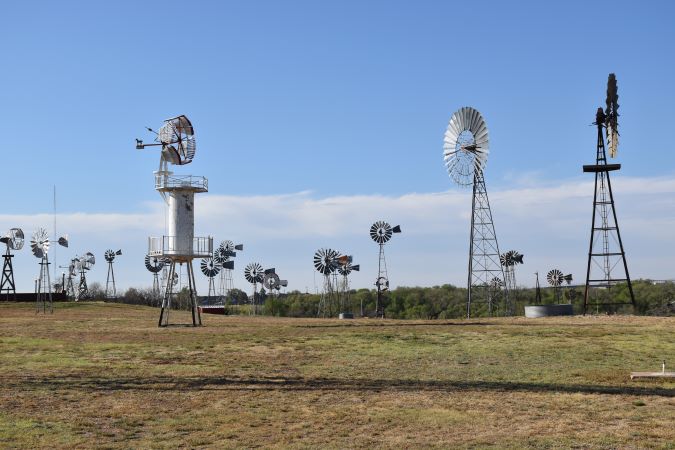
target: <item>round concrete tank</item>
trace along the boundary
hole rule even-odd
[[[529,318],[533,318],[555,316],[569,316],[574,315],[573,307],[572,304],[552,304],[550,305],[535,305],[525,306],[525,317]]]
[[[169,254],[173,254],[181,256],[188,256],[193,254],[194,226],[194,190],[185,190],[177,189],[169,191],[169,214],[168,233],[169,239],[168,246]]]

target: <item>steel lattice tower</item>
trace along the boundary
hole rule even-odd
[[[500,254],[488,197],[482,170],[476,170],[474,174],[471,229],[470,234],[470,249],[468,271],[467,306],[467,319],[471,314],[471,303],[478,301],[487,303],[491,310],[493,300],[489,288],[490,280],[494,277],[506,278],[500,260]],[[509,303],[508,284],[504,284],[504,296],[507,312],[511,309]]]
[[[630,304],[635,306],[635,300],[618,223],[609,172],[621,169],[621,164],[608,164],[607,161],[603,131],[606,120],[605,114],[600,107],[596,114],[597,140],[596,165],[583,165],[583,172],[595,173],[595,183],[591,229],[584,299],[584,313],[586,313],[589,305],[603,306],[626,305]],[[596,287],[609,289],[620,282],[626,282],[630,296],[630,302],[589,303],[589,288]]]
[[[9,246],[8,245],[6,251],[3,257],[3,267],[0,284],[0,293],[6,293],[6,300],[10,300],[8,299],[11,292],[15,301],[16,300],[15,283],[13,271],[12,260],[13,256],[10,252]]]
[[[113,261],[108,261],[108,269],[105,294],[106,298],[116,298],[116,290],[114,274],[113,265]]]

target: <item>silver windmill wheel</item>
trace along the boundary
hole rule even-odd
[[[95,262],[95,257],[91,252],[87,252],[79,258],[80,266],[83,270],[89,270],[94,266]]]
[[[201,260],[200,268],[203,274],[210,278],[214,277],[221,271],[221,266],[216,262],[214,258],[205,258]]]
[[[279,289],[281,286],[281,281],[279,277],[276,273],[269,273],[264,275],[263,286],[269,291]]]
[[[619,142],[618,123],[618,93],[617,82],[615,74],[610,73],[608,77],[607,94],[606,101],[605,120],[607,145],[610,155],[612,158],[616,157]]]
[[[31,250],[34,255],[38,258],[43,258],[48,252],[50,244],[47,231],[43,228],[39,228],[38,230],[33,233],[31,241]]]
[[[194,158],[196,151],[196,145],[193,126],[186,116],[183,115],[165,120],[165,122],[159,130],[158,137],[163,146],[162,153],[166,160],[174,164],[181,165],[189,164]]]
[[[484,171],[489,151],[489,139],[487,126],[480,112],[470,107],[463,107],[452,115],[447,129],[445,133],[443,150],[444,160],[449,175],[459,186],[469,186],[473,184],[475,173]]]
[[[10,249],[15,250],[20,250],[23,248],[24,242],[25,237],[23,231],[19,228],[11,228],[6,235],[0,238],[0,242],[5,243]]]
[[[347,264],[343,264],[339,265],[338,270],[339,274],[345,276],[349,275],[352,271],[360,271],[360,265],[352,265],[354,264],[348,262]]]

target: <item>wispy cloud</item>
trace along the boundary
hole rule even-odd
[[[376,219],[402,225],[403,233],[396,236],[386,248],[391,281],[395,285],[463,284],[465,280],[471,200],[471,190],[452,190],[438,193],[411,193],[400,196],[365,195],[319,198],[310,192],[263,196],[230,196],[206,194],[196,197],[196,234],[215,236],[216,240],[232,239],[245,244],[245,251],[238,256],[235,282],[239,287],[249,289],[240,273],[247,262],[257,260],[267,266],[275,266],[292,288],[311,290],[318,278],[311,265],[312,254],[318,248],[328,246],[353,254],[362,265],[362,272],[354,275],[352,282],[355,287],[370,287],[377,271],[377,247],[368,237],[368,229]],[[574,274],[577,280],[583,279],[590,228],[593,182],[586,180],[553,181],[490,192],[494,219],[502,250],[514,248],[527,255],[518,280],[532,285],[531,273],[557,267]],[[674,278],[675,274],[670,261],[675,249],[670,230],[675,228],[675,180],[670,178],[643,178],[615,177],[613,186],[625,244],[633,277]],[[145,213],[90,214],[83,212],[58,214],[58,232],[71,234],[71,249],[56,249],[59,265],[78,252],[93,251],[99,258],[99,263],[91,273],[91,280],[105,282],[106,271],[102,255],[107,248],[122,248],[125,254],[117,260],[116,272],[119,288],[150,284],[151,278],[142,265],[149,235],[162,235],[165,226],[164,205],[160,201],[146,205]],[[49,214],[21,215],[2,214],[0,218],[0,228],[22,227],[28,235],[39,226],[52,230],[53,217]],[[37,261],[24,249],[15,259],[17,282],[22,290],[32,290],[32,281],[38,272]],[[201,277],[200,288],[205,290],[206,280]]]

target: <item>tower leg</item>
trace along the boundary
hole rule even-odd
[[[173,294],[173,279],[175,271],[175,266],[176,262],[172,260],[170,266],[168,273],[165,290],[161,305],[160,316],[158,326],[163,327],[168,325],[169,312],[171,305],[171,298]]]
[[[198,306],[197,297],[196,284],[194,275],[194,271],[190,260],[187,264],[187,269],[190,299],[191,305],[190,303],[191,309],[193,326],[201,326],[202,324],[201,317]]]

